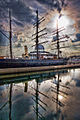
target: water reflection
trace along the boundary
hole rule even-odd
[[[78,69],[74,69],[76,70],[68,70],[65,72],[64,73],[59,71],[54,73],[55,72],[50,71],[46,73],[31,74],[31,76],[29,76],[24,79],[24,77],[18,78],[14,78],[17,80],[17,84],[12,78],[13,83],[9,85],[7,84],[11,82],[10,81],[8,78],[8,81],[3,80],[3,83],[1,79],[0,81],[0,85],[1,83],[4,84],[6,81],[7,83],[6,85],[1,85],[0,88],[0,120],[7,120],[5,119],[14,120],[38,120],[42,119],[49,120],[75,120],[75,119],[79,120],[80,118],[79,112],[80,106],[80,99],[79,94],[80,90],[79,86],[80,80],[80,70]],[[21,82],[21,79],[23,78],[23,82]],[[20,81],[18,80],[20,79]]]
[[[11,82],[10,86],[9,99],[9,120],[12,120],[11,116],[12,108],[12,90],[13,84]]]
[[[28,82],[25,83],[24,92],[26,92],[28,91]]]

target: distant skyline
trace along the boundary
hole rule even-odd
[[[60,27],[65,27],[65,30],[60,33],[60,36],[64,36],[66,34],[70,37],[68,41],[63,44],[59,45],[62,46],[66,45],[65,46],[69,45],[80,44],[80,0],[41,0],[4,0],[6,1],[0,0],[0,30],[4,32],[8,37],[9,33],[4,31],[9,31],[9,25],[8,10],[10,7],[12,14],[12,23],[13,39],[12,37],[13,45],[13,50],[14,56],[21,56],[24,51],[24,45],[26,44],[28,47],[29,52],[35,49],[31,47],[34,43],[35,44],[32,40],[31,42],[32,37],[31,37],[34,32],[35,34],[35,30],[33,28],[33,23],[35,23],[36,19],[36,10],[38,9],[40,19],[43,15],[45,18],[45,20],[39,29],[46,27],[47,36],[45,36],[39,40],[42,41],[48,40],[49,42],[45,44],[43,44],[46,50],[54,53],[57,52],[50,49],[56,47],[51,45],[51,41],[54,40],[55,35],[53,37],[51,33],[56,29],[56,16],[59,14],[61,14],[61,21],[59,20]],[[0,32],[0,46],[7,46],[6,47],[6,49],[4,50],[2,50],[2,53],[0,50],[0,55],[5,55],[5,51],[8,48],[9,42]],[[63,49],[61,49],[65,55],[65,52],[69,53],[69,54],[73,52],[74,53],[79,52],[80,48],[79,48],[80,46],[76,47],[72,46],[74,47]],[[2,49],[4,47],[0,48]],[[9,51],[8,49],[7,51]]]

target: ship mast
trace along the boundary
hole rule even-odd
[[[11,16],[11,10],[9,8],[9,28],[10,26],[9,30],[10,28],[9,34],[10,46],[10,58],[12,59],[13,58],[12,51],[12,28],[11,21],[12,23]],[[9,120],[12,120],[11,114],[12,112],[12,92],[13,84],[11,82],[10,86],[9,97]]]
[[[38,25],[39,27],[38,22],[38,10],[36,10],[37,17],[36,28],[36,43],[37,55],[37,59],[39,59],[39,55],[38,46]]]
[[[36,43],[34,45],[32,45],[32,47],[36,46],[36,49],[37,51],[36,51],[37,53],[36,54],[37,55],[37,60],[41,58],[39,58],[39,48],[38,48],[39,44],[43,44],[49,41],[39,42],[39,38],[47,34],[46,32],[41,34],[41,32],[44,32],[46,30],[46,28],[43,28],[42,30],[39,30],[39,26],[43,21],[45,21],[44,17],[41,18],[41,19],[39,19],[39,14],[38,14],[38,10],[36,10],[36,23],[35,22],[33,28],[35,28],[36,27],[36,33],[32,35],[32,37],[35,36],[32,40],[35,40]],[[36,40],[35,40],[36,39]]]
[[[12,39],[11,41],[12,37],[12,28],[11,21],[12,23],[11,16],[11,10],[9,8],[9,28],[10,26],[9,30],[10,28],[9,34],[10,46],[10,58],[12,59],[13,58],[12,51]]]
[[[69,37],[68,35],[63,35],[62,37],[59,37],[59,33],[66,29],[64,27],[61,27],[60,29],[58,25],[58,20],[59,18],[57,19],[56,30],[55,31],[53,31],[53,35],[55,35],[56,34],[56,41],[52,41],[53,42],[51,45],[57,45],[57,48],[55,48],[50,50],[56,50],[57,49],[57,57],[59,59],[60,58],[60,53],[61,51],[60,50],[61,48],[65,48],[70,46],[66,46],[66,47],[60,47],[60,43],[67,42],[68,40],[66,40],[64,41],[63,39],[67,38],[68,39]],[[63,41],[62,41],[63,40]]]
[[[57,40],[57,44],[58,56],[57,54],[59,60],[60,57],[59,54],[60,53],[59,46],[59,36],[58,25],[58,18],[57,20],[57,36],[56,34]]]

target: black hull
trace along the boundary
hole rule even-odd
[[[9,59],[2,59],[4,60],[0,60],[0,68],[15,68],[28,67],[34,67],[45,66],[58,65],[63,65],[67,63],[67,60],[63,59],[57,60],[23,60],[11,59],[13,60]]]

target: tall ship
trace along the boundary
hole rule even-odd
[[[1,58],[0,61],[0,68],[11,68],[26,67],[31,67],[46,66],[59,65],[63,65],[67,63],[67,58],[60,58],[59,55],[60,54],[59,47],[59,42],[58,27],[56,31],[57,36],[56,34],[57,40],[57,50],[58,54],[56,55],[48,52],[44,50],[44,46],[42,44],[47,42],[47,41],[40,43],[38,39],[40,37],[44,35],[46,35],[46,33],[41,34],[41,32],[45,30],[45,28],[39,31],[38,28],[39,28],[39,24],[44,21],[44,17],[43,16],[40,20],[38,17],[38,9],[36,12],[37,16],[36,14],[37,19],[36,24],[35,22],[34,27],[36,27],[36,33],[32,35],[36,37],[32,39],[36,39],[36,44],[32,46],[35,46],[35,49],[32,53],[31,51],[28,55],[28,49],[26,45],[25,48],[25,54],[22,55],[22,58],[13,58],[12,51],[12,34],[11,19],[11,13],[9,10],[10,25],[9,39],[10,43],[10,58]],[[39,34],[40,32],[40,36]]]
[[[62,59],[64,58],[57,59],[57,55],[51,53],[44,50],[42,45],[39,45],[39,49],[38,47],[39,53],[39,59],[37,59],[37,51],[36,50],[29,53],[29,56],[26,52],[27,51],[26,48],[28,47],[25,46],[25,54],[22,55],[22,58],[11,58],[13,59],[9,58],[6,58],[4,57],[0,59],[0,68],[11,68],[26,67],[31,67],[46,66],[59,65],[63,65],[67,63],[67,59],[66,58]]]

